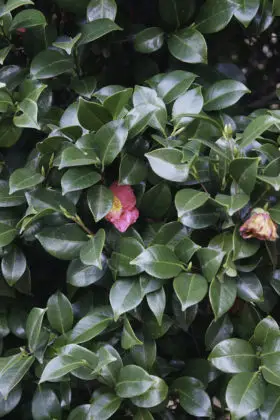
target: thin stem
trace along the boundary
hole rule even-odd
[[[87,227],[78,215],[76,215],[71,219],[80,226],[88,235],[93,236],[94,236],[93,232],[88,228]]]

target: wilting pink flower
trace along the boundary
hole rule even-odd
[[[249,218],[240,228],[240,232],[241,236],[245,239],[254,238],[261,240],[274,241],[278,238],[277,231],[277,226],[270,217],[269,213],[264,210],[260,208],[256,208],[251,212],[251,216]]]
[[[114,195],[114,199],[112,208],[109,213],[105,217],[105,219],[112,223],[120,232],[124,232],[128,229],[130,225],[134,224],[137,220],[139,216],[139,212],[136,206],[136,198],[134,194],[133,189],[128,185],[120,185],[116,182],[111,185],[110,188]]]

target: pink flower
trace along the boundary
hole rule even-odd
[[[25,28],[21,27],[23,28],[19,28],[15,31],[19,34],[22,34],[26,32],[26,28]]]
[[[130,226],[136,222],[139,216],[139,212],[136,207],[136,198],[134,194],[133,189],[128,185],[119,185],[115,181],[110,188],[114,195],[114,199],[112,208],[109,213],[105,217],[105,219],[112,223],[120,232],[125,232]]]

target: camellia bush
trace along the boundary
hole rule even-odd
[[[279,54],[278,42],[280,5],[278,0],[36,0],[0,0],[0,246],[1,266],[0,289],[0,416],[6,419],[39,420],[181,420],[195,418],[280,420],[280,278],[278,228],[280,221],[280,115],[278,98]]]

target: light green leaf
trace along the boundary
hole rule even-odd
[[[206,248],[202,248],[198,250],[196,254],[198,257],[202,271],[202,272],[206,279],[210,282],[214,279],[219,270],[226,252],[221,252],[221,250],[218,250]]]
[[[248,26],[253,19],[257,13],[258,9],[260,5],[260,0],[237,0],[238,7],[234,10],[234,15],[245,27],[249,27]]]
[[[1,263],[1,270],[4,277],[9,286],[13,286],[23,275],[26,269],[26,259],[24,255],[21,250],[17,246],[13,246],[10,251],[10,252],[3,256]]]
[[[32,418],[35,420],[41,420],[51,418],[61,419],[61,408],[60,403],[54,391],[48,388],[40,387],[35,393],[32,400]]]
[[[12,356],[6,357],[0,357],[0,391],[4,399],[6,399],[10,393],[21,380],[29,370],[35,360],[34,356],[30,356],[24,353],[19,353]]]
[[[161,378],[151,375],[150,376],[153,381],[153,383],[150,389],[141,395],[132,398],[132,403],[138,407],[146,408],[150,408],[155,407],[159,405],[166,399],[168,392],[168,387],[164,381]]]
[[[102,278],[105,274],[107,267],[107,259],[103,256],[101,259],[102,269],[100,269],[96,266],[92,265],[85,265],[79,260],[81,259],[76,259],[72,260],[68,267],[67,272],[67,282],[73,286],[78,287],[86,287],[96,282]]]
[[[19,191],[26,189],[29,189],[37,185],[43,181],[44,180],[44,176],[34,170],[30,168],[22,168],[15,170],[11,175],[9,181],[9,186],[10,194]]]
[[[173,106],[172,113],[172,117],[174,121],[175,119],[177,129],[180,126],[185,126],[194,120],[195,115],[197,115],[201,112],[203,105],[203,97],[201,92],[201,88],[200,86],[193,89],[189,90],[184,94],[178,97],[175,102]]]
[[[88,414],[88,419],[99,419],[106,420],[112,417],[112,416],[119,408],[123,399],[120,398],[112,392],[109,392],[105,390],[97,390],[93,395],[92,402]]]
[[[217,194],[215,198],[215,202],[216,201],[220,204],[226,207],[228,215],[231,216],[241,209],[247,204],[249,200],[249,196],[241,193],[242,194],[237,194],[230,196],[222,194]]]
[[[270,115],[261,115],[251,121],[250,123],[245,129],[243,133],[242,138],[240,145],[240,147],[245,147],[249,145],[263,133],[275,124],[279,123],[278,119]]]
[[[121,339],[121,345],[123,349],[127,350],[137,345],[143,345],[143,342],[139,340],[135,334],[129,321],[127,317],[125,315],[124,320],[124,324]]]
[[[105,242],[105,232],[103,229],[99,229],[97,233],[85,244],[83,246],[80,251],[80,258],[83,264],[88,265],[92,265],[98,267],[101,271],[102,267],[102,262],[101,258],[102,252]]]
[[[60,356],[54,357],[51,361],[47,363],[41,375],[40,381],[39,383],[56,381],[74,370],[84,366],[87,364],[85,360],[75,360],[74,358],[64,355],[66,356]]]
[[[73,38],[66,36],[60,37],[54,42],[53,43],[54,46],[63,50],[69,55],[71,55],[72,50],[77,43],[81,36],[81,33],[79,33]]]
[[[5,14],[7,14],[16,9],[22,6],[27,5],[32,5],[34,4],[33,1],[29,0],[8,0],[6,4],[4,5],[1,4],[0,11],[0,17],[1,17]]]
[[[207,193],[188,188],[189,189],[183,189],[178,192],[177,193],[175,197],[175,205],[178,213],[178,217],[180,218],[185,214],[198,208],[202,206],[207,202],[210,197]]]
[[[180,70],[176,70],[164,75],[164,76],[156,87],[158,94],[167,104],[174,101],[176,99],[181,95],[185,93],[194,81],[197,76],[192,73]]]
[[[265,383],[260,373],[258,372],[250,373],[244,372],[234,376],[228,384],[226,392],[226,401],[229,409],[231,413],[235,418],[239,419],[244,417],[260,407],[264,401],[265,391]]]

